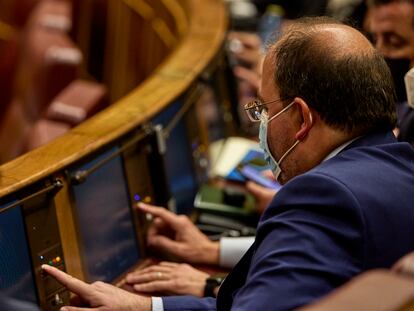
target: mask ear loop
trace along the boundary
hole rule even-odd
[[[285,153],[280,159],[279,162],[276,163],[279,165],[280,167],[280,165],[287,155],[299,144],[300,140],[296,140],[296,141]]]
[[[280,159],[278,163],[279,167],[281,163],[288,154],[300,143],[300,139],[297,139],[294,144],[290,147]],[[309,114],[310,124],[311,127],[313,124],[313,117],[311,111]]]

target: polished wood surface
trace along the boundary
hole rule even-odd
[[[76,239],[77,235],[74,217],[72,212],[71,201],[68,184],[65,182],[62,189],[55,195],[56,211],[57,219],[59,227],[61,239],[63,241],[62,246],[64,254],[70,254],[70,256],[65,256],[66,265],[66,271],[73,276],[81,279],[85,279],[85,275],[82,266],[80,252],[80,248],[78,244],[78,239]],[[62,181],[64,176],[59,176]]]
[[[156,114],[164,109],[176,99],[186,93],[208,67],[218,54],[224,40],[227,24],[227,18],[224,5],[220,0],[186,0],[183,6],[188,22],[186,33],[180,36],[179,42],[169,56],[155,71],[152,75],[130,92],[104,111],[75,128],[66,135],[57,139],[49,144],[24,155],[0,167],[0,198],[38,181],[46,177],[57,173],[76,161],[106,145],[115,142],[118,138],[148,121]],[[176,11],[174,16],[182,16],[180,12]],[[185,29],[185,26],[177,26],[177,29]],[[170,7],[175,5],[170,0]]]

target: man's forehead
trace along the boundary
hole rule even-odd
[[[376,23],[383,22],[381,23],[393,21],[398,22],[405,18],[412,18],[414,15],[414,4],[407,2],[394,2],[389,4],[371,8],[370,13],[370,17],[372,22],[378,22]]]

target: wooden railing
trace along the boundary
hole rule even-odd
[[[24,155],[0,167],[0,198],[4,196],[62,170],[70,164],[95,151],[125,134],[149,120],[181,95],[185,93],[203,73],[218,54],[222,46],[227,25],[226,13],[223,3],[218,0],[187,0],[185,13],[188,20],[188,27],[185,34],[180,37],[179,42],[163,63],[143,82],[104,111],[75,128],[68,134],[50,143]],[[134,0],[128,0],[132,4]]]
[[[67,271],[81,279],[85,279],[82,263],[71,194],[71,181],[66,169],[91,155],[95,155],[107,147],[123,144],[125,136],[132,136],[147,123],[179,99],[194,103],[199,97],[203,88],[200,83],[216,72],[222,61],[222,49],[227,27],[227,19],[225,7],[221,0],[109,0],[107,8],[110,12],[106,32],[106,48],[102,57],[104,61],[101,79],[108,87],[112,99],[117,99],[111,106],[73,129],[67,134],[0,167],[0,201],[13,202],[28,194],[41,183],[58,178],[62,184],[62,188],[54,198]],[[74,35],[87,60],[93,58],[88,47],[91,36],[84,28],[82,32]],[[88,10],[82,10],[84,16],[77,16],[78,23],[88,20]],[[148,64],[146,68],[139,67],[137,59],[141,60],[140,64],[145,64],[148,57]],[[91,1],[77,1],[73,2],[90,4]],[[150,32],[146,36],[138,37],[146,31]]]

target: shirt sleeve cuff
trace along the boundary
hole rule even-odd
[[[152,311],[164,311],[164,309],[163,302],[161,297],[151,297],[152,301]]]
[[[254,237],[249,237],[227,238],[224,237],[220,239],[220,252],[219,257],[220,255],[219,262],[220,266],[226,268],[233,268],[235,265],[241,258],[253,243],[254,241]]]

